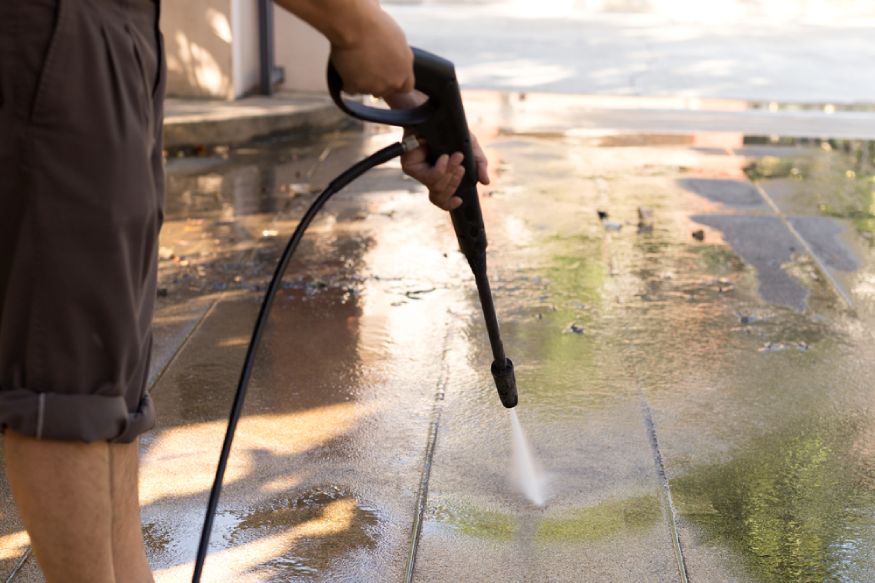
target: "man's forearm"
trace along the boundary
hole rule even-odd
[[[291,12],[321,32],[334,45],[341,47],[348,47],[356,45],[372,20],[375,13],[381,10],[378,0],[274,0],[276,4]]]

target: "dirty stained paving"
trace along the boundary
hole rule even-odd
[[[403,581],[629,581],[869,581],[875,566],[875,432],[868,372],[875,355],[871,329],[875,283],[871,259],[875,228],[872,142],[774,138],[728,133],[660,136],[570,135],[519,117],[506,100],[497,118],[483,101],[469,106],[469,116],[489,155],[494,183],[481,190],[489,242],[489,269],[506,348],[516,367],[520,394],[519,417],[548,480],[546,505],[533,507],[510,477],[511,429],[489,375],[490,352],[470,271],[457,250],[447,216],[429,206],[421,186],[402,177],[396,162],[375,170],[328,204],[291,264],[262,345],[216,521],[205,581]],[[144,530],[157,582],[187,581],[236,379],[262,293],[280,250],[314,193],[348,165],[397,137],[371,131],[304,142],[284,141],[180,153],[168,159],[168,212],[162,247],[153,380],[160,425],[143,439],[142,501]],[[10,573],[28,546],[20,525],[6,504],[0,508],[0,574]],[[29,559],[14,581],[42,580]]]

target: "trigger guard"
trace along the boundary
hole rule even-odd
[[[409,128],[421,125],[429,119],[435,109],[430,100],[412,109],[400,109],[396,110],[375,108],[344,99],[342,95],[343,81],[333,64],[329,61],[327,78],[330,95],[337,106],[345,113],[357,119],[365,121]]]

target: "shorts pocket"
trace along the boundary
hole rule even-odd
[[[125,29],[137,69],[141,88],[141,110],[143,115],[144,121],[148,121],[151,116],[153,93],[153,82],[148,81],[150,76],[147,70],[143,55],[129,27],[125,25]]]
[[[71,8],[69,0],[56,0],[56,14],[50,38],[31,103],[28,118],[31,122],[38,119],[45,104],[46,97],[58,84],[61,73],[58,69],[58,56],[60,52],[59,46],[68,18],[68,13]],[[27,22],[22,22],[23,26],[32,25]],[[38,26],[42,23],[34,23]]]
[[[163,34],[160,30],[156,30],[159,63],[158,70],[158,76],[153,91],[153,101],[163,101],[165,88],[166,84],[167,68],[165,48],[165,42]]]

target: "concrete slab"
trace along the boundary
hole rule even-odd
[[[682,2],[567,2],[533,3],[507,0],[485,3],[461,3],[451,0],[387,6],[387,10],[400,22],[412,44],[426,48],[455,62],[464,86],[505,91],[543,91],[584,94],[738,98],[770,102],[870,103],[875,90],[872,81],[857,75],[875,55],[867,33],[875,16],[870,6],[857,2],[856,11],[847,9],[847,3],[805,3],[728,1],[706,8]]]
[[[467,110],[491,160],[494,182],[482,190],[492,282],[508,354],[515,360],[521,400],[517,412],[549,485],[543,508],[530,502],[513,476],[508,413],[498,403],[488,370],[490,356],[468,267],[458,254],[446,215],[428,207],[422,187],[401,177],[396,163],[368,175],[326,208],[292,264],[265,337],[216,523],[206,581],[377,581],[406,579],[412,549],[417,551],[412,580],[605,581],[725,581],[782,582],[805,580],[867,581],[875,563],[873,424],[868,370],[875,356],[871,326],[875,312],[875,271],[866,242],[867,219],[840,217],[819,209],[867,209],[865,151],[857,142],[828,150],[819,143],[792,146],[815,150],[798,185],[833,183],[838,168],[850,188],[831,190],[806,212],[727,206],[736,196],[701,196],[683,186],[686,179],[709,190],[717,179],[767,186],[766,167],[747,173],[757,141],[742,134],[627,136],[534,131],[544,119],[526,116],[516,100],[492,118],[496,96],[472,101]],[[144,531],[158,582],[187,580],[226,414],[258,301],[279,249],[317,186],[394,135],[357,134],[309,144],[277,142],[205,151],[203,157],[170,163],[169,223],[161,245],[174,250],[161,261],[163,341],[182,350],[165,348],[158,360],[168,363],[154,388],[160,426],[142,440]],[[804,246],[787,262],[790,244],[781,217],[817,217],[814,235],[801,225],[801,238],[828,261],[835,222],[854,226],[840,235],[851,242],[857,268],[846,276],[856,310],[847,310]],[[808,298],[804,311],[786,306],[761,283],[764,268],[795,283]],[[551,114],[550,124],[572,126],[581,107]],[[690,237],[698,217],[712,224],[702,242]],[[18,533],[15,518],[3,505],[3,533]],[[41,580],[30,562],[17,581]],[[641,207],[649,210],[649,228],[638,228]],[[611,228],[598,219],[597,209],[609,213]]]

